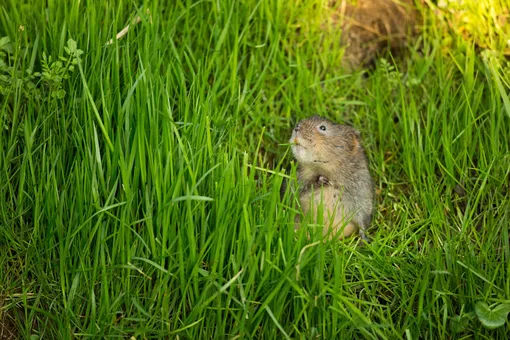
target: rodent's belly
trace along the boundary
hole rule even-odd
[[[355,224],[351,222],[353,212],[349,210],[347,206],[343,204],[340,190],[330,186],[319,188],[312,193],[311,191],[300,196],[300,202],[305,215],[312,213],[314,222],[318,224],[320,209],[322,203],[322,221],[325,227],[324,229],[324,233],[328,233],[330,231],[339,232],[339,238],[350,236],[357,228]]]

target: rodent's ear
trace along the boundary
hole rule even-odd
[[[360,145],[360,135],[359,131],[353,129],[353,130],[349,132],[348,137],[348,144],[350,151],[354,152],[357,151]]]
[[[354,136],[358,139],[362,138],[361,137],[361,135],[359,131],[353,128],[352,129],[351,131]]]

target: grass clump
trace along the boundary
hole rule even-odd
[[[409,58],[398,64],[381,59],[374,68],[358,74],[344,75],[337,61],[342,49],[329,34],[331,50],[314,48],[321,37],[319,27],[313,35],[296,34],[294,18],[317,2],[301,2],[290,8],[279,1],[151,2],[137,8],[132,2],[86,4],[37,1],[19,5],[10,0],[0,11],[0,35],[11,39],[1,56],[0,152],[0,315],[13,320],[20,338],[123,337],[146,338],[381,338],[506,337],[509,323],[490,329],[478,319],[504,310],[510,298],[509,259],[509,108],[504,63],[491,53],[479,57],[472,45],[459,43],[445,51],[431,13],[425,19],[423,39],[409,49]],[[291,164],[286,142],[295,121],[316,113],[361,129],[378,189],[378,206],[370,246],[359,246],[357,239],[323,242],[315,232],[309,240],[303,231],[294,234],[295,198],[279,192],[283,179],[295,174],[281,170]],[[139,15],[140,23],[131,26],[127,36],[110,44],[106,43]],[[44,75],[57,59],[55,72]]]

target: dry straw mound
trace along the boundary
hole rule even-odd
[[[328,3],[330,20],[335,29],[342,32],[341,43],[346,47],[342,65],[350,70],[363,66],[370,62],[380,53],[386,50],[390,50],[394,53],[405,46],[413,36],[417,34],[422,21],[418,7],[431,12],[432,16],[427,21],[427,25],[436,25],[444,34],[442,45],[453,43],[458,40],[473,44],[482,50],[490,50],[506,56],[510,56],[510,0],[441,0],[437,1],[425,0],[333,0]]]
[[[389,49],[395,51],[405,46],[410,38],[416,33],[420,16],[413,0],[362,0],[354,1],[343,0],[330,2],[330,6],[335,9],[332,19],[342,31],[341,41],[345,48],[343,64],[346,68],[351,69],[366,65],[374,59],[380,51]]]

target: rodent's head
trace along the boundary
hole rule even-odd
[[[350,126],[337,124],[325,118],[318,116],[314,116],[300,121],[293,130],[290,142],[292,145],[292,151],[296,159],[303,164],[315,164],[318,166],[329,163],[352,163],[363,150],[360,141],[360,135],[358,131]]]

